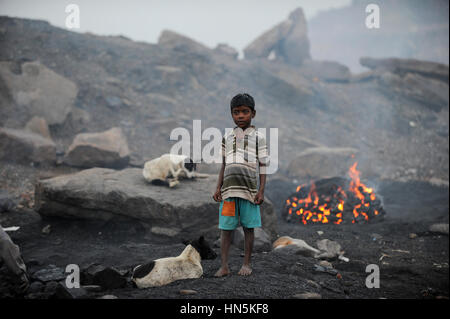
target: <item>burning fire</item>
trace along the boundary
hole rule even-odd
[[[344,213],[352,212],[352,223],[362,222],[366,222],[380,214],[384,213],[376,196],[373,189],[368,187],[360,181],[360,173],[357,169],[357,161],[349,169],[348,174],[351,180],[346,190],[337,185],[333,185],[331,192],[319,195],[315,183],[311,183],[306,195],[307,185],[301,185],[296,188],[296,192],[286,200],[286,208],[290,219],[296,218],[300,219],[303,224],[314,223],[328,223],[341,224],[344,219]]]

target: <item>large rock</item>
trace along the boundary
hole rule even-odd
[[[239,52],[234,48],[224,43],[219,43],[214,50],[214,52],[220,54],[228,56],[232,58],[233,59],[237,59],[239,54]]]
[[[103,132],[97,133],[81,133],[77,135],[67,151],[63,162],[68,165],[78,167],[97,167],[120,168],[126,167],[128,165],[130,154],[126,138],[121,129],[115,127]]]
[[[62,124],[70,111],[78,92],[77,86],[71,81],[54,72],[39,62],[25,62],[16,70],[16,65],[11,62],[0,62],[0,76],[7,87],[8,93],[14,103],[21,111],[25,111],[29,117],[36,116],[43,117],[49,125]]]
[[[357,154],[359,150],[352,148],[343,148],[315,147],[313,148],[309,148],[301,153],[289,164],[288,173],[291,176],[306,179],[313,179],[340,176],[345,176],[349,168],[354,163],[353,155]]]
[[[90,284],[97,285],[104,289],[115,289],[124,287],[126,284],[126,278],[116,269],[111,267],[107,267],[97,264],[92,264],[82,271],[82,282]]]
[[[27,122],[24,128],[27,131],[35,133],[40,135],[46,138],[51,139],[51,137],[49,129],[46,120],[41,117],[35,116]]]
[[[66,278],[67,275],[65,273],[64,269],[63,269],[52,264],[51,264],[46,267],[35,272],[32,276],[33,279],[36,279],[42,282],[58,281]]]
[[[429,231],[431,232],[443,234],[449,235],[449,224],[441,223],[439,224],[434,224],[429,227]]]
[[[300,73],[304,76],[308,78],[313,80],[317,79],[330,82],[348,82],[351,77],[351,73],[348,67],[333,61],[323,61],[305,60],[300,68]]]
[[[434,111],[438,112],[443,108],[448,107],[449,103],[449,86],[447,83],[420,75],[415,73],[407,73],[403,76],[389,72],[385,72],[377,78],[382,91],[389,96],[400,96],[404,98],[416,101],[422,105]]]
[[[411,73],[416,73],[426,77],[432,78],[449,83],[449,67],[446,65],[434,62],[424,61],[412,59],[388,58],[378,58],[362,57],[360,60],[361,65],[365,66],[371,69],[379,69],[388,71],[394,73],[402,74]]]
[[[219,203],[214,202],[212,195],[215,189],[217,181],[217,175],[211,175],[207,178],[192,180],[182,180],[178,186],[172,189],[153,185],[146,182],[142,175],[142,169],[130,168],[118,171],[105,168],[92,168],[72,174],[39,181],[36,185],[35,192],[35,201],[36,209],[42,216],[57,216],[69,218],[90,219],[101,219],[105,220],[124,217],[134,219],[154,230],[159,234],[163,231],[164,235],[182,239],[194,237],[203,234],[215,237],[218,233],[218,219]],[[266,200],[261,206],[263,228],[273,239],[276,235],[276,216],[270,201]]]
[[[279,43],[288,35],[290,31],[293,26],[293,21],[289,19],[277,25],[264,33],[247,46],[244,50],[245,57],[246,59],[259,58],[269,58],[269,56],[273,51],[275,55],[279,50]]]
[[[163,30],[158,40],[158,45],[162,46],[169,49],[183,52],[187,52],[205,54],[211,54],[212,50],[206,46],[190,38],[173,31],[169,30]]]
[[[260,36],[244,49],[245,58],[267,58],[279,60],[289,64],[298,66],[302,64],[303,60],[310,58],[309,48],[310,50],[309,40],[307,36],[307,23],[302,9],[298,8],[290,14],[288,19],[274,27]]]
[[[27,164],[32,163],[48,163],[53,164],[56,160],[56,146],[53,141],[38,134],[28,131],[9,128],[0,128],[0,160],[8,160],[17,163],[23,163]]]

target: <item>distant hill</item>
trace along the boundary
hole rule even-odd
[[[449,0],[382,0],[378,1],[366,0],[354,0],[350,6],[342,8],[323,11],[308,22],[312,58],[320,60],[334,60],[346,65],[354,72],[364,69],[359,65],[359,58],[363,56],[412,58],[448,64],[449,58]],[[380,8],[380,29],[368,29],[365,25],[366,14],[365,9],[369,3],[377,3]]]
[[[76,33],[55,27],[44,21],[4,17],[0,17],[0,126],[21,129],[38,110],[48,120],[52,137],[61,151],[67,150],[75,135],[81,132],[100,132],[116,126],[121,128],[128,141],[132,164],[139,166],[147,160],[167,152],[175,141],[169,141],[170,132],[177,127],[192,129],[194,119],[202,119],[202,129],[233,127],[229,106],[230,99],[239,92],[245,91],[255,96],[257,113],[254,123],[257,127],[279,128],[279,165],[285,173],[290,162],[308,148],[320,148],[321,152],[328,147],[350,147],[358,150],[361,168],[365,174],[376,177],[402,176],[406,170],[413,169],[416,177],[424,179],[434,177],[448,179],[448,67],[436,64],[429,65],[420,61],[367,61],[373,70],[364,74],[352,75],[346,67],[335,62],[322,62],[305,58],[301,65],[287,64],[282,60],[257,57],[238,60],[234,49],[223,46],[211,49],[192,39],[168,30],[163,31],[157,44],[135,42],[123,37],[99,36],[88,33]],[[279,51],[289,56],[300,48],[284,45]],[[276,38],[273,43],[262,37],[263,45],[276,44],[283,40]],[[60,86],[59,94],[53,93]]]

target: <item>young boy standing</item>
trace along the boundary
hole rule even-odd
[[[248,94],[244,93],[234,96],[230,103],[232,117],[236,126],[233,130],[224,136],[222,140],[222,165],[219,175],[217,188],[213,196],[214,200],[221,203],[219,210],[219,227],[221,231],[221,255],[222,263],[220,268],[214,276],[220,277],[230,274],[228,263],[228,255],[231,242],[232,231],[237,228],[240,222],[243,228],[245,237],[245,253],[243,265],[238,273],[240,275],[250,275],[252,270],[250,261],[253,247],[254,235],[253,229],[261,226],[260,204],[264,201],[264,190],[266,178],[265,167],[267,160],[267,149],[265,137],[250,123],[256,114],[254,99]],[[259,190],[257,186],[258,168],[259,170]]]

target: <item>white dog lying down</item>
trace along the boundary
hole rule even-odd
[[[313,257],[321,252],[317,249],[308,245],[304,240],[292,238],[288,236],[282,236],[277,239],[273,244],[273,249],[280,249],[287,246],[292,245],[296,247],[299,254],[306,256],[310,256]]]
[[[319,259],[332,259],[337,258],[346,262],[350,261],[348,258],[343,256],[344,252],[341,247],[339,243],[327,239],[323,239],[317,242],[318,249],[308,245],[304,240],[292,238],[288,236],[282,236],[277,239],[273,244],[273,249],[278,250],[288,246],[295,247],[296,253],[301,255],[313,257]]]
[[[201,259],[214,259],[218,256],[210,247],[202,235],[198,240],[188,242],[184,242],[187,246],[179,256],[175,257],[161,258],[142,265],[140,265],[134,268],[132,278],[138,288],[144,288],[162,286],[181,279],[200,278],[203,274],[203,269],[201,265]]]
[[[178,177],[192,178],[198,177],[202,178],[210,176],[208,175],[195,172],[196,168],[196,165],[191,159],[184,155],[169,154],[166,154],[149,161],[144,164],[143,175],[146,180],[154,184],[161,185],[165,185],[171,187],[173,187],[179,184]]]

